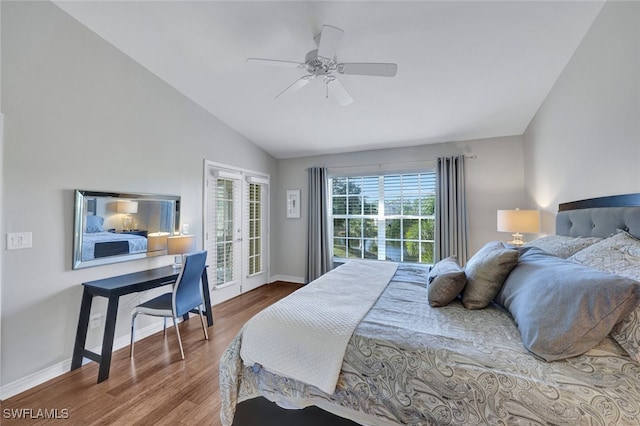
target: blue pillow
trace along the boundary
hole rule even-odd
[[[105,219],[99,216],[91,215],[93,216],[87,216],[86,221],[86,233],[89,233],[104,232],[104,229],[102,227],[104,220]]]
[[[530,351],[548,361],[558,360],[582,354],[597,344],[609,334],[617,323],[625,318],[640,302],[640,283],[621,276],[597,270],[560,258],[535,247],[522,248],[518,265],[511,271],[496,301],[506,308],[512,315],[521,333],[523,344]]]

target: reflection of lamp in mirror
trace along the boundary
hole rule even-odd
[[[147,239],[148,239],[147,246],[147,252],[163,251],[167,251],[167,240],[170,232],[154,232],[148,234]]]
[[[125,215],[123,219],[123,230],[128,231],[132,229],[131,225],[132,219],[130,215],[137,213],[138,209],[138,202],[127,200],[118,201],[117,205],[117,209],[118,213],[124,213]]]
[[[174,260],[174,268],[182,268],[182,255],[192,252],[196,251],[196,244],[194,235],[178,235],[178,236],[167,237],[167,254],[171,255],[175,255]]]
[[[521,210],[517,209],[513,210],[497,210],[497,230],[500,232],[512,232],[513,240],[508,243],[518,246],[524,244],[522,233],[538,233],[540,229],[540,214],[539,210]]]

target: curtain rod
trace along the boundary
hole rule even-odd
[[[438,160],[436,158],[432,159],[416,160],[411,161],[397,162],[382,163],[370,164],[363,164],[342,166],[326,167],[329,169],[340,169],[357,168],[361,168],[377,166],[379,169],[383,166],[396,165],[417,164],[434,161]],[[467,159],[478,159],[477,155],[465,155],[464,158]]]

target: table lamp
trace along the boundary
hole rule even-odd
[[[523,233],[538,233],[540,229],[540,214],[539,210],[523,210],[517,209],[513,210],[497,210],[497,230],[500,232],[512,232],[513,240],[508,243],[519,246],[524,244]]]
[[[196,244],[194,235],[175,235],[177,236],[167,237],[167,254],[171,255],[175,255],[173,264],[174,268],[178,269],[182,267],[182,255],[192,252],[196,251]]]
[[[127,231],[131,230],[131,225],[132,219],[130,215],[137,213],[138,209],[138,202],[126,200],[127,201],[118,201],[117,206],[117,212],[126,214],[123,219],[123,230]]]

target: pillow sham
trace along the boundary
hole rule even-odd
[[[592,245],[593,244],[603,240],[603,238],[597,237],[574,237],[558,235],[552,235],[539,238],[524,244],[523,247],[537,247],[556,256],[563,258],[567,258],[579,251]]]
[[[590,268],[552,255],[536,247],[531,247],[522,252],[519,262],[510,274],[497,298],[497,302],[503,306],[511,313],[520,331],[524,346],[530,351],[548,361],[558,360],[582,354],[596,345],[611,332],[615,325],[629,314],[640,302],[640,283],[624,277]]]
[[[519,255],[518,250],[514,248],[508,248],[501,242],[496,241],[485,244],[467,263],[464,269],[467,279],[467,283],[463,290],[462,302],[465,308],[470,309],[482,309],[489,305],[499,292],[505,280],[511,271],[517,264]]]
[[[625,231],[619,230],[618,233],[580,251],[569,257],[569,260],[603,271],[615,273],[635,280],[640,282],[640,240]]]
[[[431,307],[439,307],[446,306],[458,296],[464,287],[467,281],[464,270],[459,266],[455,257],[448,257],[436,263],[429,272],[428,277],[428,300]]]
[[[104,229],[102,227],[104,220],[105,219],[99,216],[91,215],[86,217],[86,228],[85,232],[87,233],[104,232]]]
[[[610,334],[627,352],[636,362],[640,363],[640,306],[639,306],[614,327],[614,328]]]

